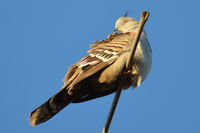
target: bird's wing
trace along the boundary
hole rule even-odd
[[[108,71],[111,69],[112,72],[112,66],[113,64],[115,69],[116,67],[120,65],[115,65],[118,61],[119,63],[122,56],[123,58],[124,53],[128,51],[129,50],[130,38],[129,34],[120,34],[114,33],[109,36],[106,40],[101,41],[97,41],[95,44],[91,45],[91,49],[88,52],[89,54],[83,58],[78,62],[75,64],[71,66],[64,79],[64,85],[60,91],[43,104],[36,109],[31,113],[29,118],[32,126],[38,125],[39,124],[48,120],[56,114],[62,109],[66,106],[72,102],[81,102],[89,100],[112,93],[112,90],[109,90],[104,93],[100,93],[89,95],[84,92],[85,91],[81,91],[78,93],[73,93],[80,90],[84,88],[86,83],[86,87],[87,86],[87,82],[83,82],[80,81],[86,80],[93,75],[97,74],[97,72],[102,72],[99,70],[104,70],[107,68],[111,68]],[[113,74],[115,73],[111,72],[112,76],[115,75]]]
[[[73,91],[73,86],[90,76],[105,68],[117,60],[118,57],[125,52],[129,51],[129,47],[131,39],[130,35],[125,33],[114,33],[110,35],[109,35],[106,40],[98,41],[95,42],[95,44],[91,45],[91,49],[89,50],[88,51],[89,54],[83,58],[78,62],[72,66],[71,66],[64,79],[64,83],[65,81],[63,88],[72,89],[69,91]]]

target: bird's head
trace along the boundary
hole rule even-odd
[[[132,32],[137,30],[139,23],[138,21],[133,18],[124,16],[121,17],[117,20],[115,24],[115,28],[114,31],[119,31],[123,33],[128,32]]]

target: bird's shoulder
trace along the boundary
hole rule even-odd
[[[113,59],[117,58],[120,54],[128,49],[130,45],[131,39],[130,35],[127,33],[112,33],[114,34],[110,34],[105,40],[97,41],[96,40],[95,44],[90,45],[91,49],[87,51],[91,57],[96,57],[105,62],[108,62]]]

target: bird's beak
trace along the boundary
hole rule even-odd
[[[112,30],[114,31],[118,31],[118,29],[116,28],[114,29]]]

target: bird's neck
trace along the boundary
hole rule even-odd
[[[132,32],[136,32],[138,28],[138,24],[133,23],[129,23],[129,24],[123,26],[121,30],[123,32],[121,33]]]

